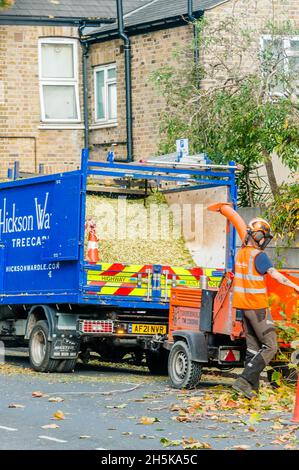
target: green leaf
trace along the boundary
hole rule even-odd
[[[168,438],[162,437],[160,440],[164,447],[172,447],[181,445],[182,441],[180,440],[169,440]]]
[[[261,420],[261,415],[258,413],[252,413],[250,416],[249,420],[249,424],[255,424]]]

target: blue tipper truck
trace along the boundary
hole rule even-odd
[[[205,275],[205,268],[191,269],[164,267],[160,265],[147,265],[137,271],[135,266],[121,265],[114,259],[108,270],[102,263],[90,264],[85,260],[84,248],[86,215],[86,197],[88,176],[102,183],[108,177],[125,185],[129,181],[140,181],[152,184],[171,194],[205,194],[207,204],[219,199],[217,188],[225,191],[228,200],[236,205],[237,191],[235,181],[236,166],[232,163],[222,167],[205,163],[188,165],[181,162],[177,164],[94,162],[89,161],[88,150],[83,150],[81,168],[75,171],[8,181],[0,184],[0,339],[7,345],[29,345],[30,366],[36,371],[51,372],[68,372],[73,370],[79,356],[85,360],[92,351],[98,353],[103,360],[119,360],[129,352],[138,360],[145,354],[150,371],[159,373],[166,370],[167,352],[163,347],[167,332],[170,294],[171,288],[177,285],[199,285],[199,272]],[[216,240],[216,259],[208,266],[211,279],[219,283],[225,269],[231,269],[233,265],[236,236],[235,229],[223,230],[224,241]],[[129,274],[124,289],[116,289],[112,278],[122,270]],[[222,263],[217,248],[218,244],[224,252]],[[109,281],[113,287],[113,294],[109,292]],[[108,274],[105,282],[105,268]]]

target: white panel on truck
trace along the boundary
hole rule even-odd
[[[196,265],[204,267],[217,268],[226,267],[228,244],[228,239],[226,231],[226,219],[215,212],[208,211],[207,207],[212,204],[218,202],[229,202],[229,196],[227,187],[216,187],[218,188],[198,189],[196,190],[170,191],[165,194],[166,199],[173,213],[175,221],[180,224],[186,246],[189,250]]]

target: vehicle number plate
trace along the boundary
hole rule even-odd
[[[166,325],[146,324],[131,324],[130,323],[128,332],[134,334],[153,335],[158,334],[162,334],[162,335],[167,333],[167,330]]]

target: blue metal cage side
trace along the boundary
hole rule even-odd
[[[237,209],[237,195],[236,174],[237,166],[234,161],[230,161],[228,165],[218,165],[208,164],[202,165],[203,169],[197,169],[190,164],[190,168],[177,168],[176,165],[166,167],[158,164],[157,165],[144,163],[139,163],[135,164],[131,163],[127,164],[125,163],[90,161],[88,148],[82,151],[82,169],[84,176],[84,180],[87,185],[87,180],[88,176],[92,176],[129,177],[136,180],[140,179],[153,180],[157,182],[168,181],[197,184],[197,189],[201,188],[204,189],[215,187],[226,186],[229,190],[230,199],[234,209]],[[227,256],[227,269],[232,270],[234,266],[236,249],[236,230],[232,224],[230,224],[229,239],[229,246]]]

